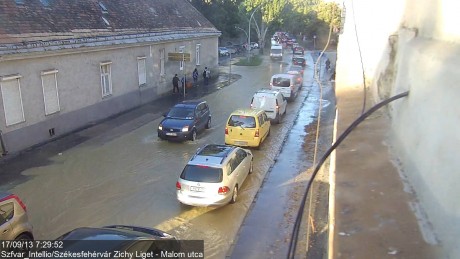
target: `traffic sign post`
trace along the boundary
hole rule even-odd
[[[168,60],[170,61],[189,62],[191,61],[191,57],[190,53],[186,53],[176,52],[174,53],[168,53]],[[186,88],[186,83],[187,85],[186,78],[186,74],[185,63],[183,67],[184,68],[183,81],[181,80],[183,88],[183,94],[185,100]]]

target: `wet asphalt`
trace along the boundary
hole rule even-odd
[[[281,124],[272,126],[271,135],[263,144],[260,150],[253,150],[255,158],[255,172],[249,176],[242,187],[237,203],[220,207],[195,208],[178,204],[175,195],[175,183],[183,167],[198,148],[207,143],[223,143],[225,122],[232,110],[241,107],[248,107],[253,93],[260,88],[267,87],[272,74],[286,71],[289,65],[290,54],[281,62],[271,62],[266,56],[263,65],[255,67],[245,67],[231,66],[232,75],[228,75],[230,62],[221,67],[219,76],[206,88],[201,85],[187,93],[186,99],[205,99],[212,111],[212,128],[199,135],[196,142],[175,143],[159,140],[156,135],[156,128],[167,109],[183,99],[182,95],[172,95],[96,124],[20,154],[3,159],[0,163],[0,189],[17,193],[27,205],[30,220],[34,226],[34,234],[37,239],[53,239],[77,227],[123,224],[153,227],[166,231],[181,239],[205,239],[205,258],[222,258],[232,253],[247,250],[244,246],[230,249],[235,243],[240,226],[245,222],[239,236],[238,243],[243,242],[245,230],[250,223],[251,217],[244,218],[252,206],[256,217],[261,214],[271,215],[266,219],[282,222],[283,206],[267,206],[267,200],[272,200],[281,205],[288,196],[289,185],[298,171],[304,170],[309,164],[297,163],[301,160],[296,154],[301,152],[299,147],[305,134],[304,127],[313,120],[317,99],[311,94],[314,87],[306,69],[304,86],[296,100],[288,104],[288,113]],[[279,230],[274,228],[268,230],[267,237]],[[257,245],[263,247],[268,243],[262,241]],[[257,195],[264,181],[264,189]],[[265,175],[270,171],[269,178]]]

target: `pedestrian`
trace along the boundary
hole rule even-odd
[[[197,87],[198,85],[197,86],[198,78],[198,72],[197,68],[195,68],[192,75],[193,77],[194,86]]]
[[[328,58],[325,63],[326,65],[326,70],[328,70],[329,72],[330,66],[330,62]]]
[[[204,80],[204,84],[207,85],[208,85],[209,81],[208,75],[209,75],[207,67],[205,67],[205,68],[202,75],[203,75]]]
[[[173,85],[173,93],[176,93],[176,89],[178,94],[180,92],[179,89],[179,85],[178,87],[179,81],[179,79],[177,74],[174,75],[176,76],[174,76],[172,81]]]

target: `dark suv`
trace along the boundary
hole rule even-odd
[[[307,66],[306,65],[306,61],[304,57],[302,56],[294,56],[292,59],[292,64],[295,65],[299,65],[303,67]]]
[[[197,133],[205,129],[209,129],[211,126],[211,115],[209,107],[205,101],[185,101],[175,105],[168,113],[163,116],[165,117],[158,126],[158,137],[162,139],[183,141],[186,140],[190,140],[195,141],[197,137]]]

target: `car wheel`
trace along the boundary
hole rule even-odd
[[[192,141],[196,141],[197,137],[197,133],[195,129],[193,129],[190,139]]]
[[[22,241],[20,242],[27,241],[33,241],[33,238],[30,236],[26,234],[22,234],[15,238],[15,241]],[[18,247],[16,248],[12,248],[11,251],[18,252],[27,252],[29,249],[26,247]]]
[[[206,129],[210,129],[211,127],[211,118],[209,118],[206,125]]]
[[[281,114],[278,113],[277,116],[276,120],[276,124],[280,124],[281,120]]]
[[[249,171],[249,174],[253,173],[253,159],[251,159]]]
[[[234,188],[230,202],[232,204],[236,202],[237,201],[238,193],[238,188],[237,184]]]

